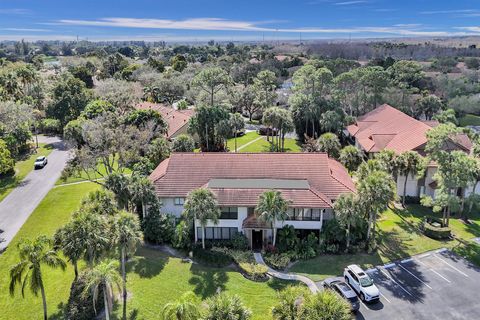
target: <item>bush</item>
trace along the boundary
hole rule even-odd
[[[314,233],[310,233],[307,237],[299,242],[297,246],[297,254],[298,258],[303,259],[310,259],[316,257],[319,250],[319,243],[318,239],[315,235]]]
[[[434,217],[424,217],[424,218],[421,224],[421,228],[424,234],[429,237],[437,240],[448,239],[451,237],[451,229],[448,227],[443,225],[441,219]]]
[[[247,250],[249,245],[247,237],[242,233],[236,233],[231,239],[231,245],[233,249],[238,250]]]
[[[255,281],[259,281],[266,280],[267,278],[267,274],[268,270],[267,266],[255,263],[240,263],[239,265],[243,272],[246,277],[251,280]]]
[[[406,196],[405,201],[406,204],[420,204],[420,197],[412,196]]]
[[[173,241],[175,230],[175,217],[171,215],[165,214],[158,211],[150,211],[149,213],[142,222],[142,228],[145,240],[152,243],[157,244],[171,243]]]
[[[72,320],[88,320],[96,318],[93,302],[93,298],[91,294],[85,295],[84,291],[86,284],[86,276],[82,272],[77,280],[73,282],[71,286],[69,299],[66,306],[65,315],[65,319]],[[95,306],[97,313],[104,308],[104,304],[103,299],[99,298]],[[100,288],[100,292],[98,292],[98,297],[103,297],[103,292]]]
[[[210,250],[221,252],[225,254],[230,256],[237,264],[244,263],[244,262],[251,263],[255,262],[252,252],[248,251],[236,250],[229,249],[225,247],[221,248],[217,247],[214,247]]]
[[[191,237],[189,224],[185,221],[183,220],[176,226],[174,235],[173,244],[175,248],[182,249],[186,249],[190,247],[191,245]]]
[[[274,269],[279,270],[284,270],[287,268],[291,261],[291,254],[287,253],[281,253],[279,254],[273,254],[265,255],[264,257],[265,261],[268,265]]]
[[[40,126],[42,132],[49,134],[56,134],[61,132],[62,128],[60,120],[56,119],[46,118],[41,121]]]
[[[298,241],[298,238],[294,227],[290,225],[285,225],[284,227],[278,230],[277,247],[277,249],[281,252],[286,252],[290,250],[296,246]]]
[[[7,147],[6,143],[2,140],[0,138],[0,176],[14,173],[14,165],[15,163],[13,158],[12,157],[10,152]]]
[[[194,259],[201,263],[209,266],[218,267],[223,267],[227,266],[232,263],[232,258],[227,254],[223,252],[215,250],[205,250],[200,246],[194,246],[193,251],[193,255]]]
[[[223,292],[222,292],[209,299],[207,302],[208,307],[206,317],[203,319],[208,320],[250,320],[252,312],[244,305],[239,296],[235,295],[231,296]]]

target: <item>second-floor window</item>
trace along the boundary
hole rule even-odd
[[[300,221],[320,221],[321,217],[321,213],[323,209],[298,208],[293,208],[288,212],[288,216],[287,220]]]
[[[220,219],[238,219],[238,208],[236,207],[222,207],[221,210],[221,214]]]
[[[185,198],[181,197],[178,197],[174,198],[174,205],[178,205],[179,206],[184,204]]]

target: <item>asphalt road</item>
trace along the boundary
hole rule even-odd
[[[18,187],[13,190],[0,204],[0,253],[4,250],[37,206],[55,184],[66,164],[69,154],[62,141],[54,137],[39,137],[39,142],[44,143],[50,143],[55,147],[48,157],[48,163],[43,169],[33,170],[28,174]]]
[[[480,270],[464,259],[446,250],[440,250],[415,256],[411,258],[375,268],[367,271],[374,281],[381,293],[380,301],[375,304],[362,304],[355,319],[422,319],[429,320],[460,319],[464,320],[479,319],[480,311],[480,305],[478,301],[478,285],[480,281]]]

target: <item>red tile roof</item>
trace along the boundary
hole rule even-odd
[[[267,179],[308,180],[308,189],[291,189],[285,188],[280,190],[286,199],[291,200],[294,207],[330,208],[333,200],[343,193],[356,191],[352,180],[343,166],[335,160],[331,159],[324,153],[173,153],[170,158],[162,162],[150,176],[159,197],[163,198],[180,197],[186,197],[191,190],[207,185],[211,179]],[[250,188],[213,188],[212,191],[217,195],[219,203],[226,206],[240,205],[245,206],[255,206],[259,195],[266,189],[258,189]]]
[[[148,102],[143,102],[137,105],[137,109],[151,109],[155,110],[161,114],[164,119],[168,124],[167,138],[174,136],[179,130],[188,125],[189,119],[194,115],[195,111],[191,109],[183,110],[177,110],[171,107],[165,105],[152,103]]]
[[[400,153],[406,151],[422,149],[427,140],[426,136],[426,132],[439,124],[435,121],[420,121],[411,117],[390,105],[385,104],[358,118],[356,123],[347,127],[347,131],[356,139],[361,148],[367,152],[378,152],[384,149],[388,149]],[[467,136],[460,134],[454,141],[459,147],[468,151],[471,147],[471,143]]]

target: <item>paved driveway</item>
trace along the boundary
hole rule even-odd
[[[48,164],[42,169],[38,170],[34,170],[28,174],[18,187],[13,190],[0,204],[0,239],[0,252],[4,250],[33,211],[50,190],[54,186],[66,164],[68,157],[68,153],[62,141],[57,138],[45,137],[39,137],[39,142],[46,143],[51,143],[55,148],[48,157]]]
[[[480,305],[478,298],[480,279],[480,270],[464,259],[455,255],[447,250],[439,250],[434,252],[430,252],[401,261],[366,271],[373,279],[381,293],[380,303],[369,305],[362,304],[357,315],[357,319],[439,319],[480,319]]]

